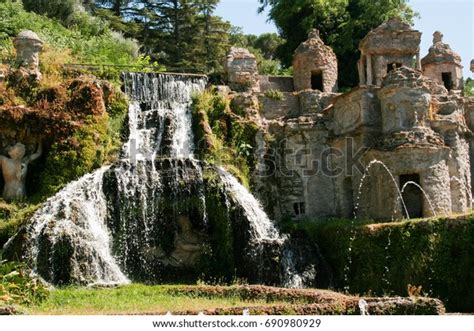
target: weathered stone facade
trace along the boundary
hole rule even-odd
[[[373,85],[380,86],[383,78],[389,71],[395,68],[403,66],[421,69],[419,53],[419,46],[422,34],[418,31],[412,30],[409,24],[404,23],[397,19],[391,19],[370,32],[367,35],[360,43],[359,48],[361,52],[361,58],[358,65],[360,85]]]
[[[310,33],[307,41],[303,43],[296,49],[293,60],[294,80],[294,87],[296,91],[299,91],[308,89],[319,90],[322,92],[337,92],[337,80],[338,74],[337,59],[332,49],[324,44],[319,35],[319,30],[313,30]]]
[[[259,91],[258,69],[256,57],[244,48],[240,48],[232,47],[225,62],[224,67],[228,82],[230,87],[235,90],[240,91],[252,90]]]
[[[421,61],[424,75],[429,78],[444,86],[449,90],[463,90],[463,78],[461,60],[460,56],[451,50],[450,46],[442,41],[443,36],[441,32],[437,31],[433,34],[433,45],[430,47],[428,55],[424,57]]]
[[[267,143],[257,136],[259,151],[266,150],[266,156],[259,159],[259,163],[265,171],[257,171],[254,180],[257,192],[272,216],[276,218],[313,219],[332,217],[360,217],[381,220],[421,217],[468,211],[472,206],[471,177],[474,173],[471,161],[474,156],[474,141],[471,130],[474,130],[474,98],[464,98],[458,93],[451,93],[439,79],[434,79],[421,70],[419,51],[420,32],[412,30],[410,26],[397,20],[390,20],[368,34],[361,42],[362,57],[360,63],[361,85],[344,94],[334,93],[332,87],[319,92],[311,87],[311,73],[315,70],[327,70],[326,64],[335,62],[335,58],[315,33],[295,52],[294,93],[283,87],[277,99],[266,94],[267,88],[258,93],[259,107],[258,112],[263,128],[274,139]],[[435,34],[435,45],[442,45],[441,34]],[[451,66],[457,66],[457,57],[453,56]],[[337,78],[331,78],[335,85]],[[250,111],[255,112],[255,104]]]

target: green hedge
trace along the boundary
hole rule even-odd
[[[474,311],[474,215],[449,218],[419,220],[382,224],[369,224],[359,221],[330,220],[319,222],[304,222],[290,226],[289,231],[303,230],[317,242],[323,254],[333,268],[337,288],[348,288],[351,293],[382,295],[408,295],[408,285],[421,287],[421,294],[442,299],[449,311],[470,312]],[[352,231],[354,234],[351,253],[349,254]],[[348,266],[351,258],[353,262]]]

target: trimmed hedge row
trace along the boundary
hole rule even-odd
[[[382,224],[364,224],[360,221],[351,221],[331,220],[320,222],[304,222],[293,226],[289,231],[304,230],[319,246],[322,253],[333,268],[336,287],[348,289],[350,293],[356,293],[376,295],[398,295],[405,296],[414,291],[432,297],[441,298],[449,311],[466,312],[474,312],[474,215],[464,215],[458,217],[408,221]]]
[[[264,300],[269,303],[275,304],[251,307],[237,307],[213,309],[204,311],[204,315],[242,315],[245,309],[252,315],[360,315],[359,297],[344,295],[340,293],[324,290],[298,289],[287,289],[256,285],[249,286],[233,286],[229,287],[217,286],[193,286],[170,289],[169,294],[174,295],[182,295],[194,297],[206,297],[210,298],[223,297],[238,297],[246,301]],[[395,297],[377,298],[365,298],[368,305],[368,312],[372,315],[439,315],[445,313],[445,308],[440,300],[421,297],[413,297],[407,298]],[[176,315],[190,315],[199,313],[195,311],[172,312]]]

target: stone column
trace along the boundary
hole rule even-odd
[[[416,55],[416,69],[418,70],[422,70],[422,68],[420,56],[419,51]]]
[[[367,69],[367,74],[366,81],[367,85],[371,86],[373,82],[372,65],[372,59],[370,54],[368,54],[366,55]]]
[[[364,61],[362,56],[361,58],[358,62],[358,66],[359,78],[360,81],[359,86],[362,86],[366,84],[365,72]]]

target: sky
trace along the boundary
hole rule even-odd
[[[448,43],[454,51],[458,53],[461,57],[463,62],[465,77],[474,77],[469,69],[471,59],[474,59],[474,0],[410,0],[409,3],[415,11],[419,13],[420,17],[415,19],[415,24],[414,28],[422,32],[422,40],[420,48],[422,57],[426,55],[432,43],[432,35],[434,31],[439,30],[444,34],[444,42]],[[257,14],[257,10],[259,5],[257,0],[221,0],[216,12],[216,14],[231,22],[233,25],[242,27],[244,32],[248,34],[259,34],[267,32],[277,32],[277,29],[272,22],[267,22],[267,13]]]

